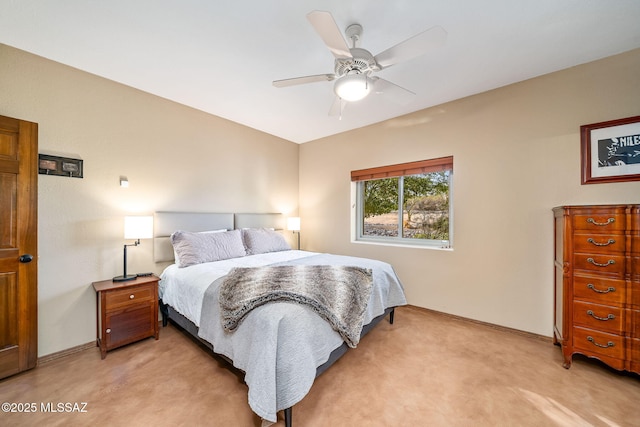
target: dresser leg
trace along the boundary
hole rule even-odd
[[[566,369],[568,369],[571,367],[572,363],[572,354],[565,351],[565,347],[562,347],[563,353],[564,362],[562,366]]]

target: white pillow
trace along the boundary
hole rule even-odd
[[[236,230],[215,232],[205,232],[195,233],[178,230],[171,235],[171,240],[176,256],[175,262],[180,268],[202,263],[216,261],[245,256],[246,252],[244,247],[240,230]]]
[[[220,229],[218,230],[212,230],[197,232],[196,233],[200,234],[213,233],[217,233],[229,231],[226,229]],[[174,260],[178,261],[179,256],[174,249]]]
[[[264,228],[258,229],[242,229],[242,237],[247,254],[252,255],[280,251],[291,250],[291,248],[282,235],[275,231]]]

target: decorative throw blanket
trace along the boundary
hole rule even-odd
[[[283,265],[251,268],[233,268],[225,278],[220,288],[219,299],[224,330],[233,332],[251,310],[269,302],[278,301],[289,301],[307,305],[328,322],[350,347],[355,348],[359,342],[366,308],[372,289],[372,269],[352,266],[306,265]]]

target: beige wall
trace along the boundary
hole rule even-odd
[[[0,114],[39,123],[39,152],[84,159],[84,179],[39,176],[39,356],[90,342],[95,338],[95,296],[90,284],[122,273],[123,215],[164,210],[240,211],[296,213],[300,199],[303,249],[373,257],[392,262],[403,282],[411,304],[551,336],[553,294],[551,207],[562,204],[577,204],[639,202],[640,183],[580,185],[579,125],[640,114],[640,54],[639,50],[429,109],[383,123],[299,146],[248,128],[0,44]],[[442,156],[454,155],[455,248],[452,252],[355,244],[350,241],[350,170]],[[129,271],[162,271],[153,261],[151,240],[129,251]],[[131,186],[127,190],[118,186],[119,176],[127,176]]]
[[[128,214],[150,214],[158,210],[232,212],[270,212],[297,213],[298,185],[298,145],[74,69],[0,44],[0,114],[39,123],[39,152],[84,159],[84,179],[76,179],[39,175],[39,186],[39,357],[95,340],[95,295],[90,283],[122,274],[123,217]],[[128,250],[130,272],[161,271],[152,261],[152,240],[143,240],[141,246]],[[129,177],[130,189],[119,187],[120,175]]]
[[[640,203],[640,183],[580,185],[580,125],[640,115],[640,49],[631,52],[530,80],[442,105],[364,128],[302,145],[300,149],[300,212],[302,220],[302,244],[305,249],[379,258],[392,263],[404,284],[409,302],[415,305],[548,336],[552,335],[553,309],[553,250],[552,207],[566,204]],[[439,157],[454,155],[454,251],[449,251],[354,244],[350,240],[350,170]]]

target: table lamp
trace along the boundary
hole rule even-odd
[[[300,218],[298,217],[290,217],[287,221],[287,229],[294,232],[295,233],[297,233],[297,249],[300,250]]]
[[[114,277],[112,281],[117,282],[127,281],[135,279],[138,275],[134,274],[127,274],[127,246],[138,246],[140,243],[140,239],[148,239],[153,237],[153,216],[125,216],[124,227],[124,238],[128,240],[132,239],[136,241],[131,244],[124,244],[123,269],[123,275]]]

